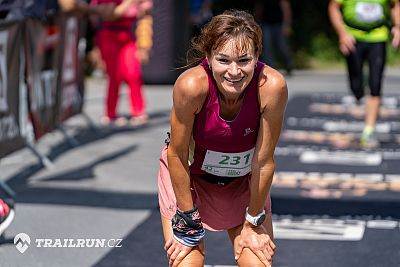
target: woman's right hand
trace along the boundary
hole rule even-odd
[[[192,251],[193,247],[186,246],[182,244],[173,238],[173,237],[168,240],[167,240],[165,244],[164,249],[167,253],[169,264],[169,266],[174,267],[178,266],[191,251]],[[199,245],[201,251],[204,251],[204,244],[202,241]]]

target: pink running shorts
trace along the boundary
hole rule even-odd
[[[191,189],[193,201],[198,208],[200,213],[203,225],[207,229],[213,231],[227,230],[237,226],[243,223],[245,219],[245,210],[249,203],[250,195],[250,174],[242,179],[240,178],[224,186],[210,183],[196,176],[191,176]],[[167,150],[165,145],[162,151],[160,161],[160,167],[158,177],[158,195],[161,215],[167,219],[171,220],[176,211],[176,201],[168,169],[167,156]],[[267,214],[271,212],[271,198],[268,194],[265,210]]]

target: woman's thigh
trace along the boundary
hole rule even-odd
[[[247,266],[252,267],[256,267],[258,266],[263,267],[265,266],[251,250],[247,248],[244,248],[237,262],[239,266],[243,267]],[[228,235],[232,242],[234,247],[235,252],[238,246],[239,238],[242,229],[242,225],[240,225],[236,227],[228,230]],[[266,219],[263,225],[267,231],[267,233],[270,237],[272,241],[273,239],[272,213],[268,213],[266,217]]]
[[[202,244],[194,248],[184,259],[179,266],[180,267],[188,266],[193,267],[203,267],[204,265],[204,241]],[[173,237],[172,227],[171,224],[171,220],[168,219],[162,216],[161,217],[162,225],[165,242],[166,241]]]

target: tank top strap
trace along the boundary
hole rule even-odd
[[[260,61],[257,61],[256,67],[255,70],[255,77],[257,77],[258,79],[259,75],[259,74],[263,69],[265,65],[266,64]]]
[[[218,102],[218,93],[217,91],[215,82],[213,78],[212,72],[211,70],[208,62],[207,59],[203,59],[200,64],[203,67],[207,74],[208,78],[208,92],[206,100],[204,104],[202,105],[206,105],[209,106]]]
[[[253,76],[252,81],[251,81],[249,86],[254,86],[258,94],[258,85],[260,74],[262,71],[265,65],[266,64],[260,61],[257,61]]]

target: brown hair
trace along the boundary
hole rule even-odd
[[[212,20],[203,27],[200,34],[191,40],[191,47],[188,52],[188,64],[191,65],[203,59],[207,55],[211,55],[212,51],[222,48],[232,38],[237,40],[236,45],[237,52],[241,52],[247,49],[252,45],[254,46],[254,51],[257,56],[261,55],[262,47],[262,31],[260,26],[255,21],[252,15],[245,11],[237,10],[231,10],[223,12],[225,13],[213,17]]]

